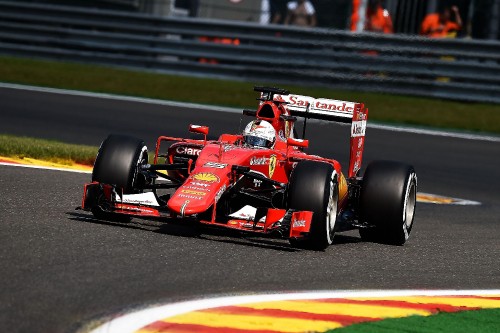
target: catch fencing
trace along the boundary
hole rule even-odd
[[[0,0],[0,54],[100,64],[186,75],[235,79],[258,83],[291,84],[413,95],[479,102],[500,103],[500,42],[454,39],[430,39],[397,35],[382,35],[370,33],[356,33],[327,29],[307,29],[277,25],[261,25],[252,23],[191,18],[161,17],[146,14]]]

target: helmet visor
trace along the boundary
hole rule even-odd
[[[268,140],[255,136],[245,136],[245,142],[249,145],[256,147],[261,147],[266,148],[270,146],[271,142]]]

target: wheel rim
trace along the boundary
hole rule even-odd
[[[409,235],[413,222],[416,203],[416,182],[415,175],[412,175],[409,180],[406,192],[404,207],[403,212],[403,229],[405,234],[405,238],[408,239]]]
[[[327,209],[326,219],[327,237],[328,244],[331,244],[333,242],[334,232],[337,214],[338,194],[336,190],[336,183],[333,178],[330,183],[330,194]]]
[[[130,186],[134,187],[135,181],[136,183],[137,176],[140,171],[141,164],[142,165],[144,165],[148,163],[148,153],[147,146],[143,146],[139,155],[139,159],[137,161],[132,180]]]

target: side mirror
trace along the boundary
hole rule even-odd
[[[191,124],[189,127],[189,132],[193,133],[197,133],[205,135],[205,136],[208,135],[209,131],[209,127],[205,126],[195,125]]]
[[[309,144],[309,141],[307,140],[291,138],[288,138],[287,141],[287,145],[290,146],[298,147],[303,148],[308,148]]]

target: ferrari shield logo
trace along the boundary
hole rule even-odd
[[[271,155],[269,161],[269,177],[271,178],[273,175],[275,170],[277,159],[276,155]]]

